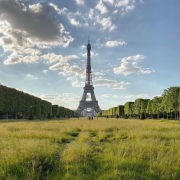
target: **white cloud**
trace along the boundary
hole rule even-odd
[[[127,95],[123,97],[126,98],[131,98],[135,99],[139,98],[150,99],[151,97],[147,94],[141,94],[137,95]]]
[[[127,12],[133,10],[134,10],[135,6],[134,5],[130,5],[126,7],[125,10]]]
[[[11,64],[18,64],[22,62],[23,58],[23,56],[21,55],[16,54],[18,53],[14,53],[10,55],[7,60],[4,61],[4,64],[8,65]]]
[[[45,74],[49,71],[47,70],[43,70],[43,74],[44,72]]]
[[[53,7],[58,14],[66,13],[68,10],[67,8],[59,9],[58,6],[52,3],[49,3],[49,5]]]
[[[61,71],[63,72],[59,72],[58,74],[64,76],[69,76],[72,75],[67,73],[67,72]]]
[[[122,58],[122,62],[132,61],[136,61],[145,59],[146,57],[147,56],[136,54],[138,55],[126,57]]]
[[[85,83],[83,82],[79,82],[77,78],[78,77],[68,77],[67,80],[71,81],[72,86],[75,87],[84,87]]]
[[[83,79],[85,79],[86,75],[86,71],[84,68],[84,70],[78,66],[76,65],[72,65],[72,66],[67,63],[63,64],[62,63],[58,63],[50,67],[51,70],[58,70],[62,71],[58,73],[59,75],[68,76],[74,75],[74,77],[79,77]],[[92,76],[95,77],[100,76],[102,76],[105,75],[99,72],[97,72],[93,70],[92,71]],[[68,80],[70,80],[69,78]]]
[[[104,94],[99,97],[103,98],[121,98],[117,95],[105,94]]]
[[[104,78],[100,76],[101,77],[95,77],[93,80],[93,85],[96,86],[103,86],[110,87],[114,89],[127,89],[127,87],[128,87],[130,83],[127,82],[127,83],[123,81],[118,83],[116,80],[110,80],[106,78]],[[83,82],[79,82],[77,78],[72,77],[68,77],[70,78],[67,78],[67,80],[70,80],[72,84],[72,86],[79,87],[84,87],[85,83]]]
[[[83,5],[84,4],[84,0],[76,0],[76,4],[79,5]]]
[[[86,46],[84,45],[78,46],[80,49],[86,49]]]
[[[74,18],[69,18],[71,24],[75,26],[81,26],[81,23]]]
[[[73,81],[72,84],[73,87],[84,87],[85,83],[84,85],[84,82],[79,82],[77,79]]]
[[[120,8],[121,14],[121,15],[125,15],[124,14],[135,9],[135,5],[136,1],[134,0],[117,0],[117,1],[115,5],[116,8]]]
[[[26,77],[34,80],[37,80],[37,76],[36,78],[35,76],[31,74],[27,74]]]
[[[155,72],[155,70],[151,70],[148,68],[143,68],[145,69],[141,69],[139,72],[142,74],[149,74],[153,72]]]
[[[81,16],[82,14],[82,13],[78,11],[75,13],[69,13],[76,16]]]
[[[99,97],[105,98],[108,98],[112,96],[111,94],[104,94]]]
[[[115,3],[115,7],[122,7],[127,6],[130,2],[130,0],[118,0],[116,4]]]
[[[37,4],[29,5],[29,9],[34,12],[37,13],[41,11],[43,7],[40,3]]]
[[[117,14],[118,12],[118,10],[114,10],[113,13],[113,14]]]
[[[110,41],[106,42],[106,45],[104,46],[109,47],[113,47],[125,45],[128,44],[124,41]]]
[[[96,7],[96,9],[100,11],[101,14],[106,14],[108,11],[106,7],[103,3],[102,0],[100,0]]]
[[[4,61],[4,64],[18,64],[23,62],[26,63],[37,63],[39,59],[44,60],[46,61],[44,62],[50,63],[54,63],[59,61],[60,62],[67,62],[71,60],[78,59],[79,57],[75,55],[71,55],[67,56],[57,55],[53,53],[43,54],[45,55],[40,56],[40,59],[39,56],[23,56],[16,53],[14,53],[10,55],[7,60]]]
[[[7,60],[4,61],[4,64],[8,65],[13,64],[18,64],[23,62],[26,63],[37,63],[38,59],[39,61],[39,56],[24,56],[24,57],[21,55],[16,54],[18,53],[14,53],[10,55]]]
[[[96,86],[103,86],[112,87],[114,89],[127,89],[127,88],[130,83],[127,82],[127,83],[123,81],[119,83],[115,80],[110,80],[105,78],[99,77],[93,79],[93,84]]]
[[[0,38],[0,46],[2,46],[5,51],[11,51],[15,53],[21,54],[25,54],[38,55],[42,53],[35,47],[50,47],[54,45],[68,47],[69,43],[73,41],[73,38],[65,30],[64,26],[55,19],[47,8],[40,4],[35,4],[31,5],[27,9],[25,5],[13,0],[6,1],[0,1],[0,13],[1,21],[0,32],[2,35]]]
[[[63,96],[75,96],[75,94],[71,93],[63,93]]]
[[[114,4],[114,0],[102,0],[112,6]]]
[[[115,30],[117,28],[115,24],[113,24],[110,28],[109,30],[110,32]]]
[[[94,9],[90,8],[89,16],[88,14],[89,19],[93,19],[94,11]]]
[[[60,99],[62,97],[60,95],[50,94],[44,94],[40,96],[41,98],[45,100],[49,100]]]
[[[113,70],[115,74],[122,74],[126,76],[127,75],[138,72],[142,69],[141,68],[136,62],[131,63],[127,62],[123,62],[120,67],[114,68]]]
[[[122,74],[126,76],[130,74],[136,73],[145,74],[149,74],[156,71],[152,70],[148,69],[150,68],[143,68],[140,66],[139,65],[137,62],[130,63],[128,62],[123,62],[120,67],[114,68],[113,70],[115,74]]]
[[[55,94],[43,94],[39,96],[41,99],[51,102],[54,106],[55,104],[60,106],[64,106],[62,107],[67,106],[69,107],[69,104],[75,104],[79,105],[76,103],[78,103],[81,97],[75,94],[71,93],[63,93],[63,95],[62,96]]]
[[[123,58],[121,62],[122,62],[120,67],[114,68],[113,70],[115,74],[122,74],[126,76],[127,75],[134,73],[147,74],[149,74],[156,71],[153,70],[148,69],[150,68],[142,68],[137,62],[133,62],[131,63],[126,61],[135,61],[142,60],[146,58],[144,55],[140,55],[138,54],[135,56],[131,56]]]
[[[76,65],[72,65],[71,67],[69,63],[64,63],[60,62],[54,65],[49,68],[51,70],[58,70],[62,72],[59,72],[59,74],[64,76],[68,76],[73,74],[74,76],[78,76],[82,78],[85,78],[85,70],[83,70],[79,67]]]
[[[93,57],[94,56],[95,57],[99,55],[99,54],[92,51],[91,52],[91,56]],[[82,54],[84,53],[79,53],[82,55],[80,56],[87,57],[87,53]]]
[[[101,18],[98,14],[98,16],[96,16],[96,22],[101,25],[102,25],[103,28],[101,29],[104,30],[109,29],[110,32],[117,28],[116,25],[112,24],[111,18],[109,17],[105,18]]]
[[[71,60],[78,59],[79,57],[75,55],[71,55],[67,56],[57,55],[53,53],[49,53],[44,55],[43,56],[42,54],[41,59],[48,60],[46,61],[50,63],[59,62],[57,61],[62,62],[67,62]]]
[[[23,57],[23,58],[22,62],[29,63],[37,63],[38,59],[39,61],[39,56],[27,56]]]

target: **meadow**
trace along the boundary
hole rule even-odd
[[[141,180],[180,179],[180,125],[179,121],[158,120],[146,120],[103,118],[95,118],[91,121],[86,118],[71,118],[71,119],[31,121],[25,120],[14,121],[10,120],[0,120],[0,180],[38,180],[50,179],[55,180],[59,179],[66,180],[118,180],[122,179]]]

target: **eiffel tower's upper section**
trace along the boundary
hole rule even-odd
[[[91,64],[91,45],[88,39],[87,50],[87,60],[86,75],[86,79],[85,86],[90,85],[94,85],[92,83],[92,79]]]

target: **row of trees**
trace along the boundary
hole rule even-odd
[[[56,108],[54,108],[52,109],[52,105],[50,102],[46,101],[34,96],[24,92],[16,90],[17,89],[7,87],[2,85],[0,85],[0,115],[4,117],[5,115],[8,120],[9,115],[13,116],[17,119],[18,116],[22,116],[24,118],[30,116],[31,116],[31,118],[37,117],[36,118],[56,116],[64,116],[62,117],[68,116],[72,116],[76,114],[71,110],[67,109],[63,107],[58,107],[58,115],[54,113]],[[53,109],[54,110],[53,113],[52,112]]]
[[[143,99],[139,98],[134,101],[136,102],[126,102],[124,106],[124,111],[120,111],[120,113],[117,112],[118,107],[114,107],[100,113],[98,113],[98,116],[109,117],[113,117],[122,116],[126,118],[132,118],[134,117],[143,119],[146,118],[165,118],[169,119],[169,117],[176,119],[180,119],[180,87],[176,86],[164,90],[163,94],[159,97],[157,96],[152,99]]]
[[[124,117],[124,106],[122,105],[118,105],[117,107],[113,107],[98,113],[97,114],[98,117]]]
[[[79,113],[77,113],[74,111],[61,106],[55,105],[53,105],[52,108],[52,116],[55,117],[78,117],[82,115]]]

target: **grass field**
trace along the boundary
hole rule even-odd
[[[41,121],[0,121],[0,180],[15,180],[50,179],[57,180],[61,179],[66,180],[109,180],[128,179],[132,180],[163,179],[180,179],[180,122],[161,120],[133,120],[101,118],[90,121],[85,118],[78,119],[51,120]]]

